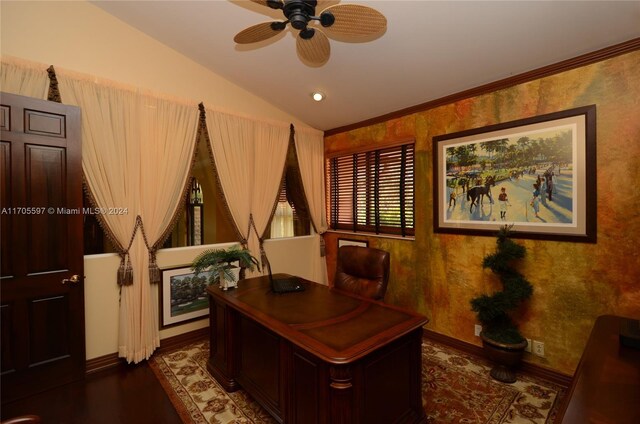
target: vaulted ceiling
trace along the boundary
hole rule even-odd
[[[324,66],[308,66],[297,57],[295,39],[298,31],[290,28],[267,40],[248,45],[237,45],[233,40],[235,34],[254,24],[282,19],[282,12],[251,1],[93,1],[98,7],[244,88],[254,93],[315,128],[326,130],[362,121],[427,102],[640,37],[640,2],[636,1],[343,1],[319,1],[317,12],[330,5],[357,3],[375,8],[387,18],[387,31],[364,42],[346,42],[342,39],[330,39],[331,57]],[[309,95],[316,90],[324,92],[327,98],[318,104]]]

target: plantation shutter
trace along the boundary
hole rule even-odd
[[[344,230],[372,232],[378,234],[394,234],[404,236],[414,235],[414,143],[382,149],[340,156],[329,159],[330,216],[331,228]]]

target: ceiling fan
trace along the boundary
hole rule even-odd
[[[250,0],[255,3],[275,9],[282,10],[286,20],[261,23],[247,28],[240,32],[234,37],[234,41],[239,44],[247,44],[266,40],[278,34],[286,28],[287,24],[299,31],[296,41],[297,52],[303,61],[316,66],[322,65],[329,59],[330,51],[329,40],[323,31],[317,26],[312,27],[308,25],[312,21],[318,21],[322,27],[328,29],[327,33],[342,36],[342,39],[356,39],[382,33],[386,28],[386,18],[381,13],[370,7],[355,4],[335,5],[326,8],[316,17],[317,0]]]

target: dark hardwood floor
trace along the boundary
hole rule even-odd
[[[3,404],[0,409],[0,418],[3,420],[21,415],[34,414],[40,416],[44,424],[180,424],[181,421],[170,400],[146,361],[136,365],[122,365],[90,374],[82,381],[65,385],[30,397]],[[209,336],[207,327],[187,334],[164,340],[156,353],[167,352]],[[434,341],[460,350],[472,356],[483,357],[482,348],[425,330],[425,337]],[[539,367],[524,364],[522,372],[567,387],[571,384],[571,377],[543,370]]]
[[[117,423],[128,424],[179,424],[181,421],[171,402],[146,361],[137,365],[122,365],[112,369],[91,374],[82,381],[65,385],[39,394],[2,405],[0,413],[2,420],[25,414],[35,414],[40,416],[43,424],[103,424],[113,424]]]

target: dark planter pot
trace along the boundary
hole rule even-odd
[[[495,341],[486,337],[482,332],[480,336],[482,340],[484,350],[490,360],[497,365],[490,372],[491,377],[501,382],[508,383],[514,383],[516,380],[515,370],[521,361],[525,349],[527,345],[527,341],[517,344],[507,344]]]

